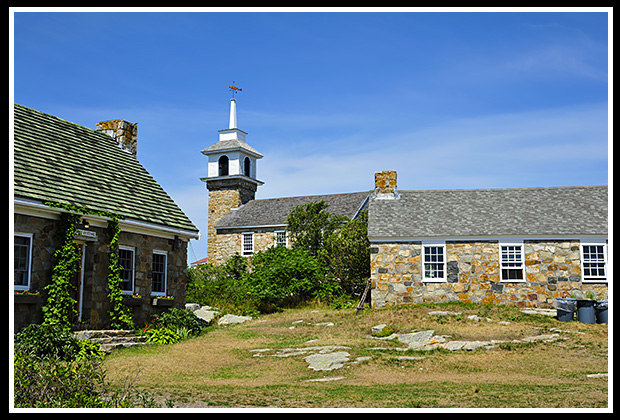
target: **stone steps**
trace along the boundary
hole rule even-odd
[[[77,339],[81,340],[85,340],[89,339],[93,342],[99,344],[101,349],[104,353],[108,353],[117,348],[121,348],[146,345],[151,343],[146,343],[146,337],[135,335],[134,330],[83,330],[74,333]]]

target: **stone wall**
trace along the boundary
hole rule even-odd
[[[150,321],[153,314],[159,314],[168,307],[153,306],[151,297],[152,263],[153,250],[167,251],[167,289],[166,294],[174,297],[173,301],[167,303],[173,307],[184,308],[186,293],[187,243],[179,240],[181,246],[174,246],[174,240],[121,231],[118,244],[135,248],[135,269],[134,292],[143,296],[139,301],[132,301],[135,306],[131,306],[134,321],[137,326]],[[16,331],[31,323],[40,323],[43,319],[41,309],[47,298],[44,288],[51,280],[52,269],[55,263],[54,252],[58,245],[58,232],[59,222],[51,219],[15,214],[14,221],[14,232],[33,234],[30,291],[38,291],[39,295],[35,297],[25,296],[15,296],[14,324]],[[107,282],[109,259],[109,236],[106,227],[91,227],[87,230],[96,233],[96,239],[84,237],[76,237],[76,242],[85,245],[84,266],[84,283],[82,301],[82,323],[91,328],[106,328],[109,321],[109,304]]]
[[[586,297],[587,292],[592,292],[596,298],[608,298],[607,283],[583,283],[581,274],[580,245],[579,240],[543,241],[524,241],[525,279],[521,282],[500,281],[499,242],[491,240],[475,242],[446,241],[446,282],[431,282],[422,280],[422,242],[396,243],[371,243],[371,256],[372,304],[374,308],[426,302],[461,301],[488,304],[504,304],[509,306],[551,308],[555,298],[569,296],[572,292],[577,298]]]
[[[256,185],[239,179],[225,179],[208,180],[206,185],[209,191],[208,210],[207,253],[208,263],[217,265],[229,258],[226,250],[220,250],[217,244],[218,240],[215,227],[216,223],[232,209],[240,206],[247,201],[255,199]]]
[[[282,228],[255,228],[253,229],[219,229],[215,239],[217,241],[214,264],[218,265],[223,264],[237,253],[241,255],[241,249],[242,233],[254,232],[254,252],[263,251],[275,245],[275,232],[283,230]],[[291,243],[289,238],[288,246]]]

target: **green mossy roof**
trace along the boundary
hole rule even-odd
[[[198,230],[191,221],[132,154],[122,150],[109,135],[64,120],[20,105],[14,104],[14,196],[45,202],[49,201],[87,207],[92,210],[114,212],[126,218],[164,226],[197,232]]]

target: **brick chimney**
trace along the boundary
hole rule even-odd
[[[121,149],[130,153],[137,157],[137,123],[132,123],[122,120],[112,120],[108,121],[104,121],[97,123],[96,128],[97,131],[104,132],[112,137],[117,142]]]
[[[380,199],[392,199],[399,198],[396,187],[397,187],[397,172],[395,171],[386,170],[386,171],[375,172],[375,189],[376,197]]]

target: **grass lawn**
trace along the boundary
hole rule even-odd
[[[140,389],[151,392],[174,407],[378,407],[382,408],[491,407],[608,407],[608,378],[587,378],[588,374],[608,372],[608,325],[560,322],[549,316],[524,314],[513,308],[452,303],[363,311],[359,313],[352,309],[338,311],[322,306],[300,308],[263,316],[243,324],[225,327],[212,327],[205,335],[173,345],[117,350],[105,359],[108,380],[119,385],[131,381]],[[398,333],[432,330],[453,340],[516,340],[538,335],[555,333],[564,338],[553,342],[511,343],[488,349],[449,351],[442,348],[428,351],[398,350],[405,346],[397,340],[378,340],[369,337],[371,326],[386,323]],[[312,371],[304,360],[308,353],[289,357],[255,356],[254,349],[277,349],[328,345],[346,346],[351,359],[342,368],[330,371]],[[427,314],[437,310],[463,312],[460,316]],[[327,382],[314,382],[310,380],[336,377],[344,379]],[[399,356],[425,357],[420,360],[400,360]],[[466,319],[474,314],[492,321]],[[353,363],[357,357],[371,357],[358,363]],[[315,325],[329,322],[335,325]]]

